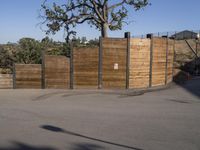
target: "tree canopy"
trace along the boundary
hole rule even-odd
[[[31,64],[37,63],[36,64],[41,62],[41,51],[42,51],[41,47],[40,42],[34,39],[30,38],[23,38],[19,40],[19,44],[18,49],[16,52],[15,56],[18,63]]]
[[[13,65],[13,58],[11,54],[10,54],[8,50],[4,49],[1,45],[0,47],[0,73],[2,73],[2,69],[11,69]]]
[[[73,27],[74,27],[78,24],[83,24],[81,23],[87,22],[89,25],[94,26],[99,30],[101,31],[101,35],[104,37],[108,37],[107,31],[108,29],[113,30],[118,30],[122,29],[123,24],[126,23],[126,19],[128,15],[128,7],[130,7],[134,10],[138,10],[148,5],[149,4],[148,0],[115,0],[117,1],[111,0],[66,0],[64,4],[59,4],[55,2],[54,1],[53,5],[48,5],[48,0],[45,0],[43,4],[41,5],[42,9],[41,8],[42,12],[41,17],[44,19],[43,24],[46,24],[48,28],[46,32],[47,33],[53,33],[53,34],[60,30],[63,26],[66,31],[67,31],[67,40],[69,40],[69,36],[74,35],[76,31],[73,31]]]

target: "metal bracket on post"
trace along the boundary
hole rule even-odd
[[[149,77],[149,87],[152,87],[152,72],[153,58],[153,34],[147,34],[147,38],[151,39],[150,50],[150,64]]]
[[[102,54],[103,56],[102,52],[103,54],[102,47],[103,49],[102,44],[102,39],[104,38],[100,37],[99,40],[99,55],[98,70],[98,89],[101,89],[102,87],[102,63],[103,59],[102,61]]]
[[[130,40],[131,36],[130,32],[126,32],[125,35],[124,35],[127,40],[127,45],[126,60],[126,89],[129,89],[129,82],[130,68]]]
[[[73,58],[73,40],[70,45],[70,89],[73,89],[74,87],[74,71]]]

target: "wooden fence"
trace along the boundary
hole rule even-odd
[[[73,87],[76,88],[98,88],[98,64],[99,48],[97,47],[86,48],[82,47],[83,48],[75,48],[73,51]]]
[[[69,88],[69,84],[70,78],[69,74],[70,70],[70,63],[69,58],[68,58],[64,56],[57,56],[45,55],[43,61],[43,68],[44,78],[43,76],[44,83],[43,88],[53,88],[64,89]]]
[[[40,64],[16,64],[14,65],[13,82],[13,88],[20,89],[18,88],[28,89],[32,89],[51,88],[57,88],[61,89],[65,88],[69,88],[69,67],[69,59],[63,56],[52,56],[46,55],[43,57],[43,61],[42,65]]]
[[[130,89],[147,88],[166,85],[171,82],[173,78],[174,46],[175,41],[165,37],[161,38],[155,37],[151,37],[144,39],[134,38],[130,38],[130,34],[126,33],[125,38],[100,38],[100,43],[99,47],[87,48],[88,47],[73,48],[70,59],[64,56],[48,56],[50,55],[43,56],[43,64],[28,65],[16,64],[14,74],[14,88],[57,88],[61,89],[74,88],[88,88]]]
[[[41,82],[42,78],[42,75],[41,70],[42,72],[41,65],[39,64],[15,64],[14,75],[14,88],[19,89],[40,89],[42,86]]]
[[[149,39],[139,39],[135,38],[130,40],[130,67],[129,84],[129,88],[142,88],[147,87],[149,86],[150,72],[150,54],[151,40]]]
[[[174,57],[175,51],[175,41],[170,39],[168,39],[167,44],[168,48],[167,46],[167,64],[166,69],[167,67],[166,74],[167,76],[166,77],[165,84],[167,84],[173,81],[173,77],[174,73],[173,68],[174,70],[174,59],[175,55]]]
[[[125,88],[126,86],[126,70],[127,46],[127,39],[125,38],[102,38],[101,42],[100,53],[102,53],[101,55],[100,62],[102,61],[101,65],[102,70],[101,68],[102,73],[100,87],[103,88]]]
[[[12,74],[0,74],[0,89],[12,89],[13,87],[13,78]]]
[[[72,84],[76,87],[90,87],[97,88],[97,80],[99,88],[122,89],[142,88],[146,88],[158,86],[163,86],[171,82],[173,77],[173,71],[174,49],[174,40],[167,38],[161,38],[155,37],[143,39],[134,38],[130,38],[128,35],[127,38],[100,38],[99,54],[97,49],[91,50],[93,49],[84,48],[74,49],[72,57],[73,59],[73,63],[72,67],[74,72],[73,74],[74,84]]]
[[[130,84],[129,88],[145,88],[157,86],[162,86],[167,84],[171,82],[173,78],[173,71],[174,49],[174,40],[169,39],[167,38],[163,38],[153,37],[150,39],[139,39],[135,38],[130,40],[131,45],[130,50],[130,71],[129,84]]]

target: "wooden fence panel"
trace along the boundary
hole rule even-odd
[[[87,48],[81,47],[83,48],[75,48],[73,51],[73,58],[74,82],[74,88],[97,88],[98,86],[98,55],[99,47]]]
[[[131,39],[130,58],[130,70],[129,83],[129,87],[132,88],[145,88],[149,87],[149,81],[150,63],[150,43],[151,43],[150,39],[141,39],[133,38],[135,39]]]
[[[126,68],[127,62],[126,64],[127,50],[127,39],[125,38],[103,38],[102,41],[102,87],[105,88],[126,88]]]
[[[69,58],[68,58],[64,56],[57,56],[45,55],[44,61],[44,66],[45,88],[55,88],[62,89],[69,88],[70,74],[70,63]]]
[[[40,89],[41,87],[41,81],[42,77],[41,72],[41,65],[39,64],[15,64],[15,88],[19,89],[23,88],[21,89]]]
[[[152,86],[158,86],[165,85],[165,78],[166,62],[166,58],[167,42],[167,38],[155,38],[157,37],[153,38],[153,54],[152,71]]]
[[[173,65],[174,61],[174,40],[168,39],[168,53],[167,68],[167,83],[169,83],[173,81],[173,69],[174,63]]]
[[[12,89],[13,87],[13,75],[11,74],[0,74],[0,89]]]
[[[101,38],[100,43],[100,48],[96,47],[90,48],[76,48],[73,50],[71,62],[71,82],[75,88],[98,88],[96,87],[103,88],[121,89],[130,88],[147,88],[150,86],[157,86],[164,85],[172,81],[173,71],[174,49],[174,41],[166,38],[158,38],[156,37],[152,39],[141,39],[133,38],[135,39],[121,38]],[[10,78],[3,83],[15,83],[14,88],[52,88],[65,89],[70,87],[70,59],[64,56],[54,56],[47,55],[43,57],[43,65],[35,64],[26,65],[22,64],[15,64],[15,72],[14,76],[16,80],[12,81]],[[0,75],[0,88],[3,87],[1,77]]]

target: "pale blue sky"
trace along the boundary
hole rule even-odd
[[[129,31],[133,35],[144,34],[148,33],[155,32],[176,31],[175,30],[179,31],[187,29],[192,30],[199,30],[200,28],[199,9],[200,11],[200,0],[149,0],[153,4],[142,10],[135,12],[130,10],[129,20],[135,21],[129,25],[124,26],[124,27],[121,31],[109,32],[109,36],[122,37],[124,34],[124,32]],[[38,20],[40,6],[43,0],[1,0],[0,7],[0,43],[17,42],[20,38],[25,37],[31,37],[40,40],[45,37],[45,33],[41,31],[40,27],[36,25],[42,20]],[[90,27],[86,24],[77,27],[77,36],[85,36],[89,39],[100,36],[100,32]],[[64,39],[63,31],[62,31],[54,36],[50,36],[55,40],[63,41]]]

